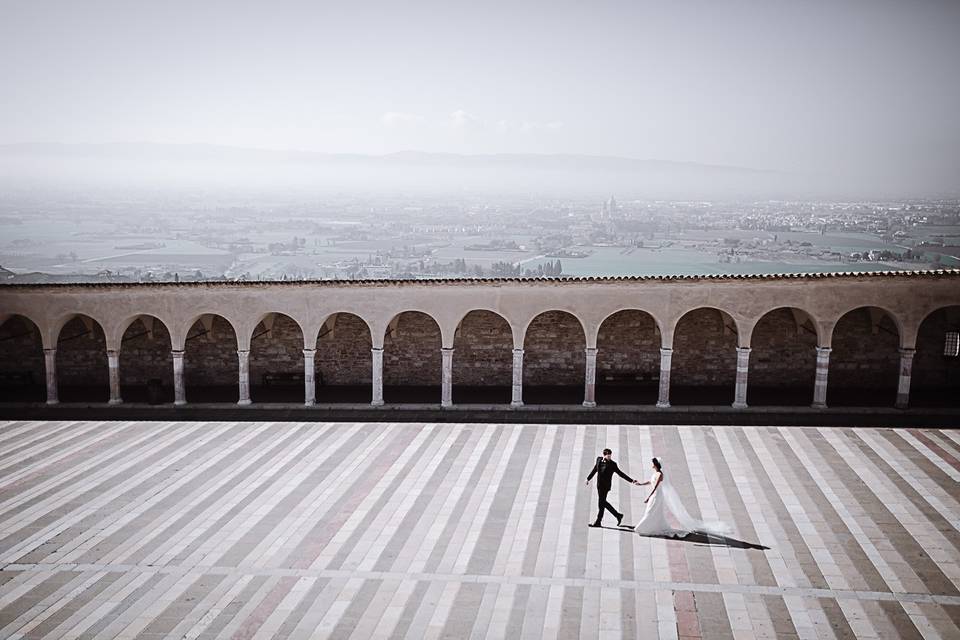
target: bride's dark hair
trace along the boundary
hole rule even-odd
[[[652,457],[652,462],[657,471],[661,471],[661,464],[659,460],[655,457],[653,459]]]

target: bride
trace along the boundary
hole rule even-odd
[[[721,522],[706,522],[697,520],[690,516],[684,507],[676,491],[666,479],[659,458],[653,457],[652,462],[654,472],[650,480],[639,484],[652,486],[649,496],[644,500],[646,507],[644,515],[634,529],[638,534],[648,536],[660,536],[683,537],[691,533],[703,533],[724,536],[732,532],[730,527]]]

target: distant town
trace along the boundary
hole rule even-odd
[[[148,193],[95,197],[44,192],[42,196],[25,193],[0,198],[0,283],[79,282],[132,282],[241,280],[384,279],[732,274],[922,269],[960,266],[960,200],[933,200],[897,202],[787,202],[644,201],[635,199],[557,200],[515,197],[433,196],[243,197],[242,204],[220,194],[172,195]]]

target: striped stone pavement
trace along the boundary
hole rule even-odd
[[[0,637],[101,638],[886,638],[960,638],[960,432],[925,429],[889,429],[441,424],[150,422],[1,422],[0,427]],[[628,530],[587,528],[595,513],[596,490],[582,481],[601,448],[610,446],[622,469],[646,479],[651,455],[659,455],[690,512],[701,517],[728,521],[737,533],[730,539],[671,540],[639,537]],[[642,511],[645,488],[616,482],[611,498],[633,523]]]

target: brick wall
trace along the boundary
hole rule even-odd
[[[530,386],[583,385],[585,368],[585,337],[579,321],[568,313],[557,311],[550,311],[537,316],[527,329],[524,341],[524,362],[523,385]]]
[[[896,326],[888,316],[884,315],[875,329],[872,324],[868,309],[857,309],[844,316],[834,328],[828,382],[828,389],[853,389],[888,390],[897,388],[899,373],[899,336]]]
[[[778,309],[767,314],[758,323],[754,329],[751,340],[749,387],[777,388],[794,387],[813,389],[815,373],[817,340],[815,330],[808,324],[802,322],[799,328],[790,309]]]
[[[263,375],[267,373],[303,373],[303,337],[301,329],[297,323],[285,315],[277,314],[274,318],[270,333],[266,334],[266,328],[263,323],[258,324],[253,333],[250,348],[250,386],[258,386],[262,384]]]
[[[495,313],[487,311],[472,311],[462,321],[454,341],[453,370],[453,385],[476,386],[510,386],[512,382],[512,359],[513,339],[509,323],[502,317]]]
[[[42,343],[39,331],[33,323],[27,319],[19,316],[14,316],[0,327],[0,372],[27,372],[31,374],[34,385],[43,386],[45,382],[45,369]]]
[[[635,310],[626,310],[614,314],[601,325],[597,340],[597,385],[640,384],[649,384],[659,379],[660,361],[660,337],[653,319],[649,314]]]
[[[913,390],[928,389],[958,389],[960,385],[960,357],[944,357],[945,335],[947,331],[960,331],[960,307],[951,307],[936,311],[923,322],[919,331],[913,365],[911,386]],[[959,404],[960,400],[956,400],[953,404]]]
[[[371,353],[372,343],[369,329],[366,323],[356,315],[345,313],[338,313],[334,322],[333,333],[324,335],[325,329],[321,330],[316,346],[315,366],[317,384],[322,378],[325,385],[357,385],[372,384],[372,358]]]
[[[731,331],[725,329],[720,312],[714,309],[698,309],[687,314],[681,319],[674,333],[673,350],[671,369],[671,386],[694,386],[716,387],[733,386],[735,382],[737,335]]]
[[[439,327],[431,317],[419,312],[405,312],[400,315],[395,332],[387,335],[384,345],[384,385],[397,386],[439,386],[441,382],[441,335]]]
[[[78,386],[85,387],[98,387],[105,390],[109,390],[109,372],[107,360],[105,335],[97,322],[92,322],[92,330],[88,330],[86,326],[78,315],[62,328],[58,340],[56,361],[58,387]]]
[[[184,366],[185,383],[188,390],[192,386],[229,386],[236,387],[238,383],[238,370],[237,341],[235,333],[229,322],[219,316],[214,316],[211,332],[202,335],[205,329],[199,320],[190,330],[185,345]]]
[[[171,352],[171,339],[168,331],[164,324],[158,320],[153,322],[152,338],[148,333],[144,323],[138,319],[128,327],[122,338],[120,353],[120,378],[122,386],[144,386],[149,379],[160,379],[163,385],[169,387],[173,387],[173,368]]]

